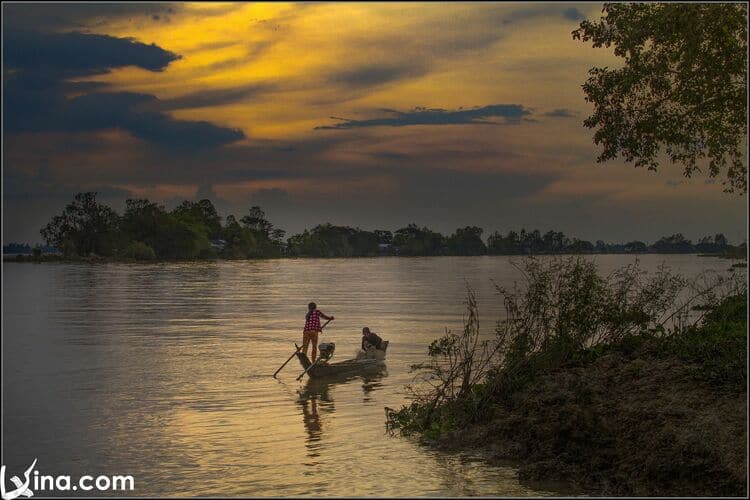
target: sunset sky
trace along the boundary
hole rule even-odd
[[[746,239],[746,197],[723,193],[721,183],[699,176],[685,180],[680,167],[666,164],[658,174],[617,162],[597,165],[593,133],[581,124],[591,109],[580,89],[590,67],[621,64],[609,49],[594,49],[570,36],[583,18],[599,18],[601,3],[397,3],[3,4],[3,241],[40,242],[39,229],[80,191],[99,191],[101,200],[121,211],[126,198],[145,197],[172,207],[184,199],[212,198],[221,214],[241,216],[253,205],[260,205],[273,223],[292,234],[322,222],[394,230],[413,221],[449,235],[459,226],[480,225],[487,232],[525,228],[552,229],[590,240],[650,242],[678,231],[693,239],[721,231],[735,244]]]

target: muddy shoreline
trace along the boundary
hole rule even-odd
[[[633,359],[620,354],[609,354],[590,364],[550,373],[529,387],[514,395],[508,404],[497,406],[490,421],[447,433],[429,444],[445,451],[470,449],[479,450],[499,464],[511,460],[520,465],[519,478],[528,481],[563,481],[588,494],[646,496],[744,496],[746,492],[746,392],[718,391],[696,379],[697,366],[675,358],[641,356]]]

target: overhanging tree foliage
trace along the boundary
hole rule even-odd
[[[747,135],[747,5],[743,3],[609,3],[604,5],[602,18],[598,21],[584,20],[572,34],[574,39],[592,42],[594,47],[614,47],[615,56],[624,58],[624,67],[617,69],[593,67],[583,88],[587,101],[594,103],[594,113],[583,122],[586,127],[596,129],[593,142],[604,147],[597,160],[603,162],[620,156],[637,166],[656,171],[662,149],[672,162],[683,165],[686,178],[706,167],[709,177],[717,177],[723,170],[725,191],[747,193],[747,159],[744,155]]]

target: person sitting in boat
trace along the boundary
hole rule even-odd
[[[310,302],[308,305],[308,311],[303,332],[303,342],[302,351],[306,356],[309,343],[312,342],[312,356],[311,361],[314,363],[317,357],[318,334],[322,331],[320,320],[321,317],[327,320],[334,320],[334,316],[327,316],[319,310],[314,302]]]
[[[361,348],[357,354],[356,360],[372,359],[382,361],[385,359],[386,350],[388,346],[389,342],[383,339],[368,328],[368,327],[364,327],[362,333],[362,339]]]
[[[362,331],[362,342],[361,347],[363,351],[367,351],[370,346],[376,349],[380,349],[384,340],[375,333],[370,331],[369,327],[364,327]]]

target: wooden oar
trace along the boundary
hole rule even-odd
[[[299,351],[301,348],[301,346],[297,346],[295,342],[295,345],[296,349],[294,352],[281,366],[273,375],[274,378]],[[321,327],[321,331],[328,323],[332,320],[327,320]]]
[[[325,327],[331,320],[332,321],[331,319],[327,320],[321,327],[321,332]]]
[[[297,346],[295,342],[295,345],[296,349],[293,353],[281,366],[273,375],[274,379],[276,376],[291,359],[298,353],[301,348],[301,346]]]

